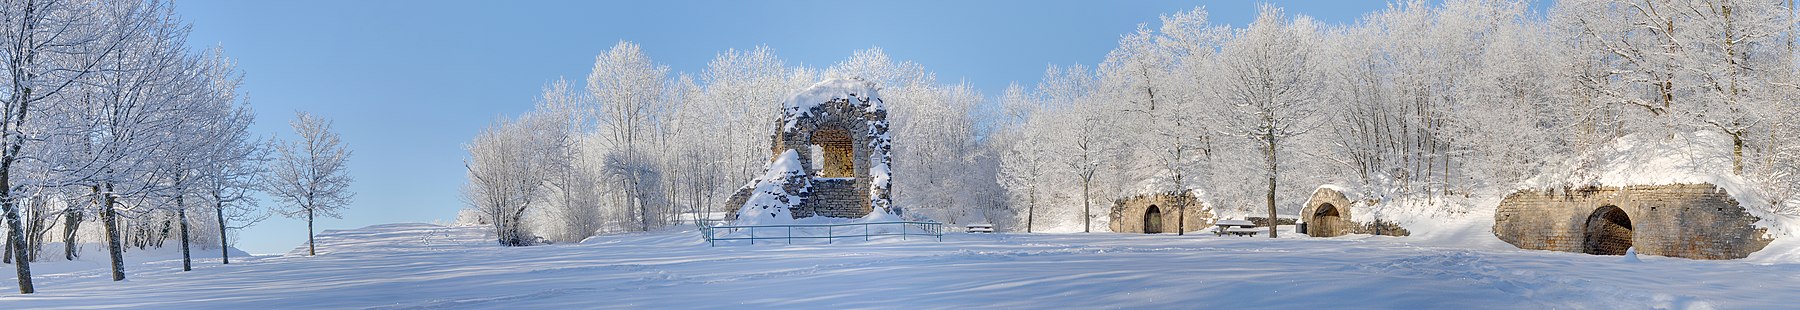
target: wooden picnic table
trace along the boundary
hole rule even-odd
[[[1215,234],[1221,236],[1228,234],[1240,236],[1254,236],[1264,230],[1256,229],[1256,225],[1249,221],[1243,220],[1218,220],[1213,224],[1218,227],[1215,230]]]

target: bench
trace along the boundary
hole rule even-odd
[[[1215,230],[1215,234],[1219,236],[1230,234],[1240,236],[1253,236],[1263,230],[1255,229],[1256,226],[1251,222],[1244,220],[1218,220],[1213,224],[1218,227]]]
[[[992,224],[971,224],[967,225],[966,232],[969,233],[993,233],[994,231]]]

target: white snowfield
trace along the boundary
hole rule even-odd
[[[691,229],[597,237],[580,244],[503,248],[489,241],[483,228],[393,224],[320,234],[320,256],[261,256],[222,266],[208,259],[191,272],[179,272],[179,260],[138,263],[128,282],[111,282],[100,270],[39,275],[39,294],[0,296],[0,309],[85,308],[328,309],[360,308],[389,309],[779,308],[1187,308],[1381,308],[1498,309],[1792,308],[1800,289],[1800,264],[1694,260],[1646,256],[1636,263],[1620,257],[1523,250],[1473,250],[1408,244],[1403,238],[1361,236],[1325,239],[1278,239],[1236,237],[1117,234],[947,234],[941,243],[928,240],[841,241],[832,245],[768,245],[707,247]]]

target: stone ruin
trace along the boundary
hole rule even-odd
[[[1210,206],[1199,200],[1190,191],[1186,193],[1172,192],[1134,196],[1116,200],[1109,214],[1111,231],[1119,233],[1173,233],[1184,228],[1186,232],[1200,231],[1211,227],[1214,219]]]
[[[878,94],[879,87],[872,82],[853,78],[825,80],[797,93],[783,104],[779,121],[771,138],[771,164],[764,176],[739,189],[727,202],[727,208],[740,211],[728,214],[728,220],[737,221],[741,213],[756,211],[771,214],[785,214],[793,219],[818,216],[842,218],[860,218],[878,210],[897,216],[901,210],[890,207],[891,175],[889,171],[891,143],[885,106]]]
[[[1523,249],[1546,250],[1605,255],[1624,255],[1628,248],[1635,247],[1640,254],[1702,259],[1730,259],[1743,258],[1767,246],[1773,240],[1765,236],[1765,229],[1753,227],[1759,219],[1752,215],[1723,189],[1711,184],[1676,184],[1614,187],[1590,187],[1519,191],[1504,198],[1496,210],[1493,231],[1499,239]]]
[[[1320,186],[1308,200],[1300,215],[1302,222],[1306,223],[1306,235],[1314,237],[1332,237],[1350,234],[1363,234],[1397,236],[1408,236],[1411,232],[1392,222],[1377,220],[1361,222],[1352,220],[1352,212],[1367,212],[1371,202],[1354,200],[1345,194],[1342,189],[1332,186]]]

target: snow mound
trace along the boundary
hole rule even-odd
[[[1607,146],[1584,155],[1570,158],[1563,168],[1528,180],[1516,189],[1540,189],[1569,186],[1603,186],[1618,187],[1638,185],[1698,184],[1705,183],[1717,185],[1728,190],[1735,196],[1751,193],[1753,188],[1748,181],[1731,173],[1732,169],[1731,138],[1712,132],[1694,132],[1669,136],[1650,134],[1632,134],[1617,139]],[[1737,197],[1741,203],[1763,203],[1759,197]]]
[[[753,180],[749,186],[753,192],[744,205],[740,206],[734,225],[770,225],[791,224],[793,220],[790,208],[800,205],[803,199],[798,193],[789,192],[787,188],[796,187],[803,193],[808,185],[805,170],[799,160],[798,153],[793,150],[787,150],[766,166],[764,173]]]

